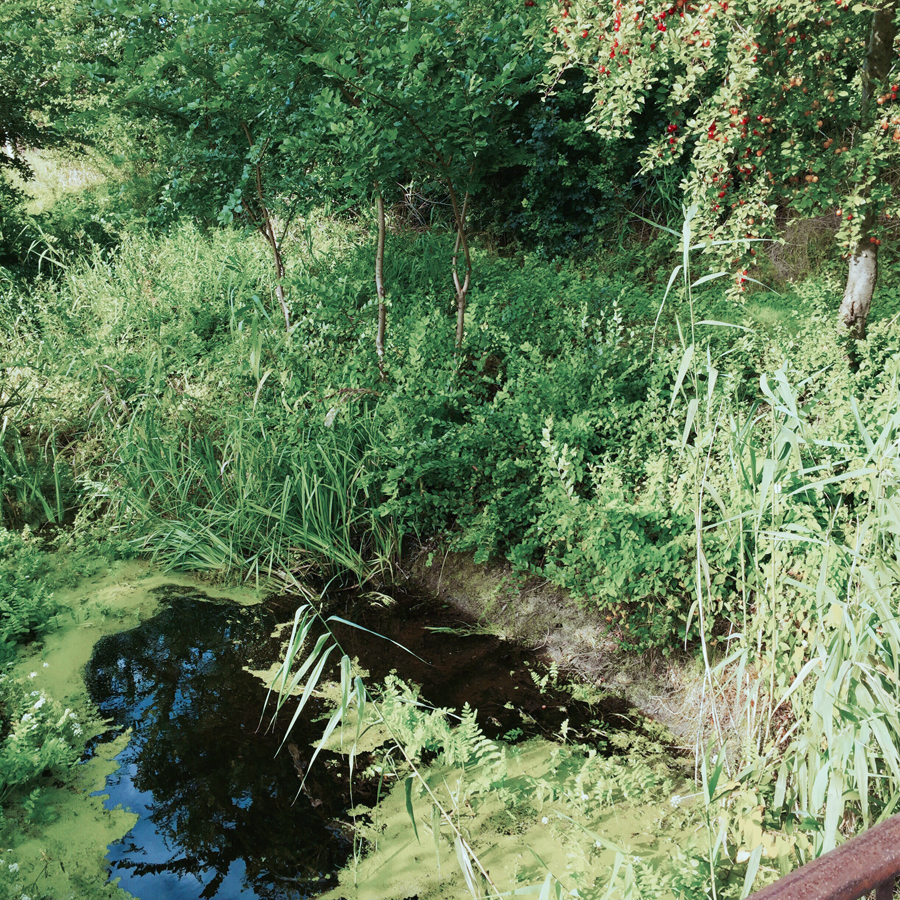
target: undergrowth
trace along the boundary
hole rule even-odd
[[[714,282],[677,282],[667,298],[623,274],[599,274],[521,254],[511,260],[477,253],[464,343],[457,349],[452,328],[453,295],[445,275],[453,244],[444,234],[392,235],[386,260],[388,322],[382,379],[375,348],[377,302],[372,285],[373,241],[364,231],[312,218],[295,229],[284,282],[294,325],[289,335],[271,313],[273,284],[262,246],[238,232],[178,225],[166,237],[136,232],[117,249],[60,261],[53,278],[5,283],[0,335],[5,353],[0,479],[5,524],[78,521],[79,529],[177,566],[255,578],[337,577],[358,582],[388,578],[398,563],[403,535],[444,535],[482,560],[497,556],[566,588],[631,650],[695,648],[705,660],[705,707],[716,743],[696,749],[707,813],[709,885],[719,866],[743,866],[749,886],[828,848],[845,832],[890,813],[900,793],[897,636],[891,611],[897,578],[898,372],[896,326],[900,297],[887,285],[865,342],[852,349],[834,326],[834,290],[827,278],[804,282],[769,303],[760,291],[741,302],[727,299]],[[10,640],[39,630],[40,592],[3,606]]]

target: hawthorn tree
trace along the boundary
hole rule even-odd
[[[897,202],[885,173],[900,159],[900,67],[897,52],[898,1],[814,0],[601,0],[565,0],[551,11],[552,83],[574,65],[588,73],[594,101],[590,124],[608,137],[633,137],[638,115],[654,117],[657,133],[642,149],[641,164],[645,173],[674,165],[683,166],[685,203],[698,205],[699,233],[713,240],[778,237],[778,212],[789,209],[802,216],[834,214],[841,225],[837,237],[850,263],[840,318],[854,336],[863,338],[877,275],[877,257],[887,218],[895,213]],[[728,259],[735,268],[735,289],[742,290],[755,249],[748,241],[740,255]]]

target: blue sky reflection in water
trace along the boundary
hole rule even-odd
[[[85,674],[89,690],[102,715],[112,720],[117,730],[132,729],[131,739],[105,789],[110,807],[120,804],[141,816],[134,829],[110,848],[111,876],[139,900],[194,900],[242,898],[268,900],[314,896],[330,884],[332,873],[346,860],[351,844],[335,821],[346,807],[346,765],[317,764],[309,789],[293,802],[300,784],[295,756],[301,757],[322,726],[313,724],[293,734],[294,752],[275,753],[284,731],[256,732],[266,688],[242,667],[269,664],[280,648],[270,635],[276,622],[290,616],[290,611],[213,601],[194,590],[179,587],[163,589],[164,611],[135,629],[100,640]]]

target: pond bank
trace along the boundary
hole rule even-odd
[[[694,656],[676,651],[665,657],[657,652],[639,654],[621,649],[615,637],[613,627],[597,613],[583,609],[566,591],[539,577],[515,572],[509,563],[499,560],[475,564],[473,552],[452,551],[440,545],[430,544],[409,554],[400,566],[410,589],[427,591],[512,642],[542,650],[549,662],[556,664],[561,672],[616,694],[669,730],[680,748],[692,752],[708,726],[700,713],[703,682]]]
[[[691,813],[670,807],[672,791],[685,792],[685,771],[656,739],[626,723],[631,716],[618,680],[610,677],[611,661],[585,616],[576,620],[564,597],[549,599],[545,589],[455,555],[444,560],[443,572],[413,562],[409,586],[420,584],[424,599],[400,592],[392,603],[383,595],[336,594],[329,604],[341,614],[412,648],[425,662],[343,625],[339,637],[377,685],[395,669],[434,704],[459,710],[469,701],[489,744],[473,736],[469,762],[430,760],[426,777],[438,794],[451,782],[458,786],[443,799],[465,825],[470,843],[507,885],[524,885],[537,875],[536,857],[568,867],[559,849],[576,849],[582,860],[571,875],[594,880],[613,865],[618,834],[641,835],[625,845],[650,868],[676,852],[677,831]],[[112,564],[104,574],[56,594],[63,611],[45,640],[21,651],[13,672],[74,709],[89,708],[82,672],[105,645],[94,684],[108,683],[109,706],[92,697],[118,724],[112,742],[94,744],[94,755],[73,769],[70,777],[41,786],[50,819],[9,813],[6,828],[15,835],[9,857],[27,877],[15,888],[31,897],[125,898],[132,896],[106,880],[110,858],[135,892],[141,868],[107,853],[107,846],[130,834],[123,847],[136,842],[134,827],[148,777],[140,778],[140,762],[122,751],[137,752],[144,717],[116,716],[117,695],[157,713],[166,703],[145,695],[147,684],[175,704],[163,718],[171,730],[174,710],[192,690],[184,673],[196,668],[205,686],[193,692],[204,703],[181,716],[181,749],[171,754],[158,742],[157,757],[185,760],[193,745],[190,733],[196,723],[200,759],[224,728],[212,701],[221,693],[225,707],[239,706],[255,728],[262,696],[243,689],[240,705],[218,689],[219,662],[229,654],[246,664],[244,620],[259,619],[252,658],[265,669],[269,656],[277,657],[284,623],[291,621],[293,604],[245,590],[219,590],[186,576],[161,573],[145,562]],[[383,801],[374,811],[374,795],[363,787],[352,795],[359,813],[354,832],[369,848],[358,868],[345,868],[333,897],[393,896],[396,889],[423,898],[454,890],[452,837],[440,829],[429,859],[422,858],[409,826],[407,801],[391,775],[375,779]],[[344,765],[333,755],[317,761],[317,774],[305,790],[308,814],[342,841],[348,801],[340,799]],[[571,672],[578,647],[595,649],[594,691],[586,701],[567,693],[530,664],[529,645]],[[257,788],[234,791],[236,758],[241,771],[250,764],[247,749],[231,754],[222,744],[224,793],[203,795],[226,823],[246,817]],[[281,765],[285,796],[292,797],[322,722],[295,735],[290,753],[273,758],[279,739],[259,756],[264,769]],[[212,637],[198,643],[189,627],[162,632],[164,616],[180,604]],[[195,792],[194,781],[210,782],[205,762],[199,775],[180,762],[177,776],[163,778],[178,788],[178,803]],[[412,797],[426,815],[418,830],[429,828],[429,798],[417,793]],[[308,891],[325,873],[311,864],[312,876],[291,890]],[[235,856],[232,882],[243,882],[247,866]],[[211,847],[210,860],[225,851],[200,828],[197,832]],[[671,835],[657,848],[650,839],[663,826]],[[566,743],[587,737],[600,753]],[[321,787],[338,803],[331,811],[316,791]],[[502,616],[521,599],[520,613],[505,622]],[[163,860],[180,884],[185,872]],[[513,747],[491,741],[502,737],[521,742]],[[387,862],[396,852],[405,872]],[[524,838],[535,857],[521,855]],[[168,801],[156,797],[150,804],[163,809]],[[585,846],[586,829],[596,834]],[[154,742],[163,727],[153,726]]]

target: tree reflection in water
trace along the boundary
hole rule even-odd
[[[344,863],[353,848],[336,820],[347,807],[346,765],[329,759],[317,764],[304,793],[293,803],[300,783],[298,771],[305,748],[321,734],[321,725],[299,723],[290,737],[295,746],[274,756],[283,732],[256,731],[266,690],[260,681],[243,670],[243,665],[266,667],[278,654],[279,642],[270,636],[277,619],[290,618],[290,613],[211,600],[195,589],[162,588],[165,611],[131,631],[103,638],[96,646],[87,671],[88,688],[102,715],[114,721],[117,731],[132,728],[131,741],[119,757],[120,767],[107,781],[108,806],[124,805],[141,816],[135,828],[109,851],[113,877],[139,900],[217,898],[296,898],[313,896],[331,885],[333,873]]]

